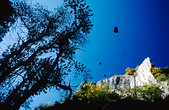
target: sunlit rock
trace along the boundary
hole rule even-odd
[[[104,84],[108,85],[110,90],[120,89],[118,88],[122,89],[129,88],[134,88],[134,77],[133,76],[125,75],[116,75],[112,77],[111,78],[102,80],[97,82],[96,85],[99,85],[101,88]]]
[[[145,59],[139,67],[137,71],[136,72],[136,76],[134,77],[135,76],[123,75],[116,75],[108,79],[105,79],[97,82],[96,85],[102,86],[104,84],[108,85],[111,90],[118,89],[118,88],[122,89],[129,88],[134,88],[136,86],[141,86],[145,84],[156,84],[157,82],[157,81],[153,75],[152,75],[151,71],[152,65],[149,57]]]
[[[154,76],[153,76],[151,72],[152,66],[152,64],[149,57],[145,59],[139,67],[137,71],[136,70],[136,74],[137,74],[135,78],[136,78],[136,86],[141,86],[145,84],[156,84],[157,82],[157,81]]]

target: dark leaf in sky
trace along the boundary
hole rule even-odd
[[[119,27],[115,26],[114,31],[114,33],[118,33],[118,28]]]
[[[103,76],[106,77],[106,75]]]

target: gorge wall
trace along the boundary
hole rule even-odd
[[[136,87],[136,86],[149,85],[153,84],[159,86],[161,90],[162,90],[164,91],[163,96],[164,97],[165,97],[169,95],[169,85],[168,81],[161,82],[157,82],[156,78],[152,75],[151,71],[152,67],[152,65],[151,61],[149,57],[147,57],[142,63],[139,67],[137,71],[135,72],[135,76],[127,75],[116,75],[111,77],[107,79],[101,80],[95,83],[93,82],[90,84],[99,85],[101,88],[104,84],[108,85],[110,90],[124,89],[129,88],[127,89],[132,89]],[[87,82],[83,82],[79,87],[79,89],[83,87],[84,87]]]
[[[104,84],[108,85],[111,90],[114,89],[122,88],[120,89],[129,88],[134,88],[136,86],[141,86],[145,84],[153,84],[157,83],[157,81],[153,75],[152,75],[151,71],[152,65],[149,57],[145,59],[139,67],[137,71],[135,72],[136,76],[134,77],[135,76],[125,75],[117,75],[110,77],[112,78],[102,80],[97,82],[96,85],[102,86]]]

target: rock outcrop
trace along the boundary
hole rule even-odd
[[[137,71],[136,70],[136,74],[137,74],[135,78],[136,78],[136,86],[141,86],[145,84],[156,84],[157,82],[157,81],[154,76],[153,76],[151,72],[152,66],[152,64],[149,57],[145,59],[139,67]]]
[[[118,88],[122,89],[129,88],[134,88],[134,77],[133,76],[125,75],[116,75],[112,77],[111,78],[102,80],[97,82],[96,85],[99,85],[101,88],[104,84],[108,85],[110,90],[120,89]]]
[[[136,76],[134,77],[135,76],[123,75],[116,75],[108,79],[105,79],[97,82],[96,85],[102,86],[104,84],[108,85],[111,90],[118,89],[118,88],[122,89],[129,88],[134,88],[136,86],[141,86],[145,84],[156,84],[157,82],[157,81],[154,76],[153,76],[151,72],[152,66],[151,62],[149,57],[145,59],[139,67],[137,71],[136,72]]]
[[[159,86],[164,92],[163,97],[165,97],[169,95],[169,85],[168,81],[162,82],[157,82],[156,78],[152,75],[151,71],[152,67],[152,64],[149,57],[145,59],[139,67],[137,71],[135,72],[136,76],[124,75],[117,75],[110,77],[110,78],[99,81],[97,83],[91,82],[91,84],[95,85],[99,85],[101,88],[104,84],[108,85],[110,90],[127,89],[132,89],[136,87],[137,86],[141,86],[146,84],[150,85],[153,84]],[[86,82],[85,82],[81,83],[81,84],[78,89],[80,89],[85,86]]]

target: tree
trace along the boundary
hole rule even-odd
[[[35,5],[30,5],[25,2],[15,2],[14,7],[19,20],[20,20],[21,27],[24,27],[22,31],[26,31],[26,33],[17,33],[18,37],[18,42],[9,47],[6,51],[4,51],[0,60],[0,106],[9,107],[6,109],[13,109],[11,110],[19,109],[22,104],[26,102],[28,98],[41,92],[46,90],[48,88],[53,87],[60,88],[64,90],[69,90],[71,97],[72,90],[70,86],[65,84],[64,77],[72,72],[74,72],[78,74],[83,73],[88,75],[88,72],[83,64],[74,60],[74,56],[76,52],[76,50],[81,49],[85,42],[87,34],[91,32],[92,24],[89,17],[92,16],[91,11],[85,0],[64,0],[64,5],[58,8],[53,12],[46,9],[44,7],[37,4]]]
[[[12,3],[8,0],[1,0],[0,5],[0,41],[2,41],[2,37],[4,37],[5,33],[8,32],[10,26],[15,22],[16,18],[16,16],[14,8],[12,7]]]

